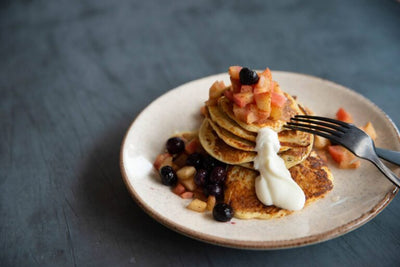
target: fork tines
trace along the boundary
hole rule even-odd
[[[291,118],[291,122],[288,122],[285,126],[286,128],[296,130],[307,132],[321,136],[332,140],[336,140],[339,138],[350,129],[351,125],[344,122],[324,117],[304,115],[297,115],[293,118]]]

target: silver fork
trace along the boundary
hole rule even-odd
[[[293,118],[285,126],[286,128],[310,133],[324,137],[332,141],[345,147],[357,156],[364,159],[368,160],[374,164],[392,183],[398,187],[400,187],[400,178],[395,174],[379,160],[373,140],[363,131],[352,124],[324,117],[303,115],[298,115]]]

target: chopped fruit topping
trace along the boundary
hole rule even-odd
[[[177,175],[171,166],[165,166],[160,169],[161,182],[165,185],[172,185],[176,184],[177,180]]]
[[[208,211],[212,211],[216,203],[216,199],[215,196],[208,196],[207,201],[207,206],[206,208]]]
[[[373,128],[373,124],[370,122],[369,122],[364,126],[360,128],[367,133],[373,140],[374,141],[376,140],[377,136],[377,134],[374,127]]]
[[[185,147],[185,143],[184,142],[181,138],[177,137],[173,137],[168,139],[166,145],[167,151],[171,154],[178,154],[184,151]]]
[[[223,95],[224,92],[227,88],[223,81],[217,81],[213,83],[209,90],[209,99],[207,102],[208,105],[214,105],[216,104],[219,97]]]
[[[168,153],[162,153],[164,154],[159,154],[156,159],[153,165],[159,171],[162,167],[166,165],[170,165],[171,167],[170,161],[172,164],[172,156]]]
[[[246,85],[252,85],[257,83],[259,79],[259,77],[257,73],[256,72],[245,67],[241,69],[239,75],[241,84]]]
[[[179,183],[172,189],[173,193],[174,193],[178,195],[180,195],[186,191],[185,187],[180,183]]]
[[[189,199],[193,198],[193,192],[185,192],[180,195],[180,197],[184,199]]]
[[[267,68],[259,75],[262,76],[263,76],[268,80],[272,82],[272,74],[269,68]]]
[[[179,180],[180,184],[181,182],[182,184],[187,190],[192,192],[193,191],[197,188],[197,186],[194,182],[194,179],[188,179],[184,180]]]
[[[323,137],[316,135],[314,135],[314,147],[318,149],[322,149],[328,146],[329,144],[330,146],[330,141],[327,139]]]
[[[193,138],[192,140],[188,142],[185,146],[185,152],[189,154],[191,154],[197,151],[200,145],[200,142],[198,138]]]
[[[353,119],[351,115],[345,110],[342,108],[341,108],[337,111],[336,116],[336,118],[341,121],[349,123],[353,123]]]
[[[231,220],[233,216],[234,213],[232,208],[229,204],[223,203],[219,203],[215,205],[213,209],[213,216],[215,220],[222,222],[226,222]]]
[[[284,105],[287,100],[287,99],[283,94],[275,93],[277,92],[272,92],[271,95],[271,105],[275,106],[280,108],[284,106]]]
[[[253,87],[250,85],[242,85],[241,88],[241,93],[253,93]]]
[[[357,157],[345,148],[343,146],[337,145],[333,145],[335,146],[328,146],[328,150],[334,161],[338,163],[339,164],[339,168],[344,169],[358,168],[360,166],[360,162]]]
[[[249,124],[253,123],[253,122],[257,121],[258,117],[257,116],[257,106],[253,104],[246,105],[246,106],[242,108],[235,104],[233,106],[233,111],[236,117],[241,120]]]
[[[278,106],[271,105],[271,108],[270,119],[275,120],[279,120],[282,116],[282,108],[276,107]]]
[[[227,91],[224,91],[224,96],[228,99],[233,102],[233,92],[229,90],[225,90]]]
[[[231,77],[230,76],[232,91],[234,93],[239,93],[241,88],[241,84],[239,80],[240,79],[235,79]]]
[[[231,78],[232,77],[234,79],[239,80],[240,78],[239,74],[242,68],[241,66],[231,66],[230,68],[229,66],[228,72]]]
[[[243,107],[251,103],[253,103],[254,100],[254,96],[252,92],[249,92],[245,93],[237,93],[233,95],[233,100],[235,104],[242,108]]]
[[[271,93],[269,92],[265,92],[263,93],[259,93],[254,95],[254,97],[257,107],[261,110],[270,113],[271,109]],[[269,114],[268,115],[269,117]]]
[[[188,209],[199,212],[204,212],[206,210],[207,204],[207,203],[198,199],[193,199],[189,205],[187,207]]]
[[[180,169],[176,172],[177,175],[179,180],[193,179],[195,175],[196,171],[196,169],[192,166],[186,166]]]

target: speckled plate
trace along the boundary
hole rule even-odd
[[[313,203],[302,210],[282,218],[269,220],[244,220],[234,219],[230,222],[222,223],[214,221],[210,213],[198,213],[185,208],[190,201],[182,199],[171,192],[170,188],[161,184],[158,175],[152,165],[157,155],[163,150],[166,140],[176,132],[197,130],[201,122],[200,108],[208,97],[208,89],[215,80],[223,80],[229,85],[229,77],[225,74],[220,74],[190,82],[168,92],[157,99],[139,114],[128,130],[122,144],[120,165],[123,178],[134,200],[152,217],[164,225],[180,233],[202,241],[224,246],[248,249],[273,249],[295,247],[324,241],[344,234],[361,226],[373,218],[389,204],[397,192],[396,188],[370,163],[363,160],[360,168],[356,170],[341,170],[330,164],[335,180],[335,187],[325,198]],[[273,76],[280,84],[282,89],[298,97],[299,102],[309,107],[318,115],[332,117],[340,106],[351,112],[357,125],[362,125],[369,121],[373,122],[379,137],[376,145],[400,151],[399,132],[386,114],[369,100],[355,92],[342,86],[319,78],[293,73],[274,71]],[[391,167],[399,175],[400,168]]]

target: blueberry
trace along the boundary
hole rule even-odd
[[[201,186],[205,185],[207,183],[208,177],[208,173],[207,171],[203,169],[199,169],[196,173],[194,177],[194,181],[196,185]]]
[[[245,67],[241,69],[239,75],[241,84],[246,85],[250,85],[258,83],[259,77],[256,72]]]
[[[215,220],[222,222],[226,222],[231,220],[234,214],[234,212],[232,208],[229,204],[223,203],[219,203],[215,205],[213,209],[213,216]]]
[[[196,152],[189,155],[186,161],[186,165],[193,166],[197,169],[200,169],[202,166],[203,160],[203,156],[199,153]]]
[[[172,185],[176,184],[177,180],[177,176],[175,172],[171,166],[165,166],[160,169],[161,182],[165,185]]]
[[[204,194],[207,196],[211,195],[215,196],[215,197],[220,199],[223,195],[223,189],[222,185],[218,184],[207,184],[204,188]]]
[[[220,166],[216,166],[212,171],[209,179],[211,184],[212,183],[216,184],[218,183],[222,183],[225,181],[227,173],[225,168]]]
[[[173,137],[169,139],[168,138],[166,145],[167,151],[171,154],[178,154],[184,151],[185,147],[185,143],[184,142],[181,138],[177,137]]]
[[[209,155],[207,155],[203,160],[203,167],[210,172],[217,166],[220,166],[225,167],[226,165],[225,163],[221,162]]]

